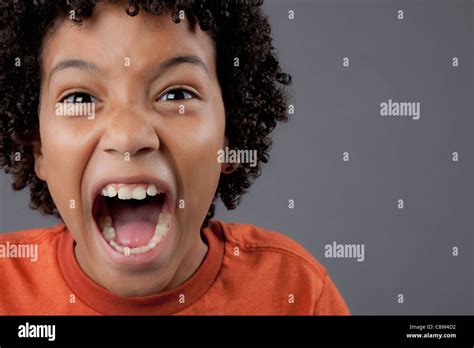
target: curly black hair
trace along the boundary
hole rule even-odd
[[[284,87],[291,84],[291,76],[282,71],[272,43],[271,28],[268,19],[260,9],[264,1],[238,0],[155,0],[118,1],[130,16],[135,16],[141,10],[157,15],[170,12],[174,23],[180,23],[180,13],[184,13],[193,25],[197,22],[203,31],[207,32],[214,40],[217,56],[217,73],[226,112],[226,134],[231,148],[257,150],[257,167],[241,163],[232,174],[221,175],[216,193],[202,226],[206,226],[214,214],[216,197],[220,197],[228,209],[234,209],[240,202],[242,196],[261,172],[261,164],[268,162],[272,131],[278,122],[287,120],[288,96]],[[91,15],[98,0],[0,0],[0,102],[0,167],[13,176],[13,190],[20,190],[29,185],[31,194],[30,208],[61,218],[45,183],[37,177],[34,170],[33,142],[39,139],[38,107],[41,77],[41,53],[43,40],[49,29],[60,20],[71,19],[79,24]],[[239,67],[234,66],[234,58],[239,58]]]

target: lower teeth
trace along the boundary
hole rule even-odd
[[[127,247],[122,246],[115,242],[116,234],[114,227],[112,225],[112,220],[110,216],[101,218],[99,220],[99,224],[102,230],[102,234],[104,238],[114,249],[127,256],[129,256],[132,254],[143,254],[155,248],[160,242],[168,230],[170,225],[171,218],[171,214],[166,212],[160,213],[153,237],[150,240],[147,245],[133,248]]]

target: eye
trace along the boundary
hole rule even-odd
[[[191,92],[187,90],[181,88],[177,88],[168,91],[159,98],[160,101],[167,101],[184,100],[191,99],[195,97],[194,93]]]
[[[61,100],[61,102],[70,103],[93,103],[97,102],[97,99],[91,95],[85,92],[74,92],[69,94]]]

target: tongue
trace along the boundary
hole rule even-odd
[[[154,234],[159,215],[162,205],[158,202],[117,201],[116,201],[108,207],[112,218],[116,234],[115,241],[120,245],[132,248],[147,245],[153,236]]]

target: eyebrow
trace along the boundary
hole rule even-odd
[[[173,57],[166,60],[161,63],[155,68],[151,72],[152,79],[156,78],[162,74],[167,70],[178,65],[183,64],[191,64],[196,66],[203,70],[210,79],[210,74],[205,63],[197,56],[193,55],[181,55],[179,56]]]
[[[210,74],[205,63],[197,56],[193,55],[181,55],[179,56],[173,57],[166,60],[161,63],[151,71],[151,75],[153,79],[161,75],[167,70],[178,65],[185,64],[191,64],[196,66],[200,68],[205,71],[207,76],[210,78]],[[52,69],[49,75],[49,82],[54,74],[60,71],[68,69],[76,69],[83,70],[91,72],[95,74],[100,74],[101,72],[99,68],[91,62],[79,59],[65,59],[56,64]]]
[[[70,69],[76,69],[89,71],[93,73],[98,74],[100,73],[100,69],[92,63],[90,62],[79,59],[65,59],[56,64],[52,69],[47,80],[50,81],[52,76],[56,73],[63,70]]]

